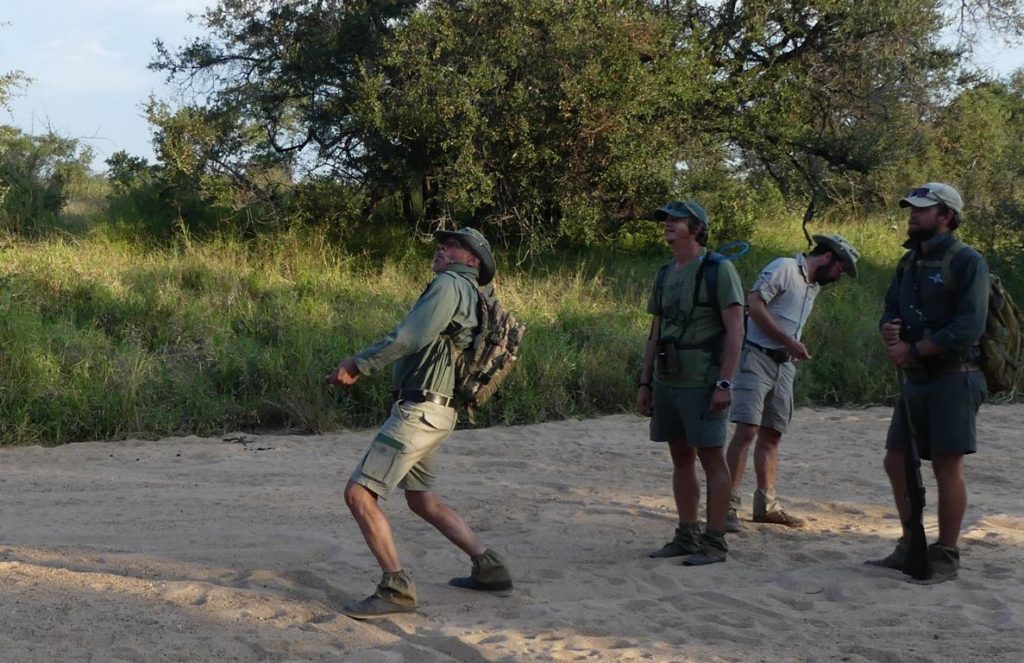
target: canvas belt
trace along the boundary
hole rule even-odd
[[[428,402],[440,405],[443,407],[450,407],[453,401],[452,398],[431,391],[406,389],[395,392],[395,400],[415,403],[419,403]]]
[[[785,349],[775,349],[767,348],[751,341],[745,339],[745,344],[763,353],[777,363],[781,364],[791,361],[791,356]]]

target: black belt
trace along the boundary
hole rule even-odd
[[[396,400],[417,403],[429,402],[440,405],[443,407],[450,407],[454,399],[443,395],[428,391],[407,389],[401,390],[395,393]]]
[[[745,344],[758,350],[765,354],[775,362],[781,364],[791,361],[791,355],[785,349],[775,349],[767,348],[751,341],[745,339]]]
[[[941,376],[958,373],[969,373],[981,371],[979,365],[971,362],[955,361],[944,361],[940,360],[930,363],[926,360],[921,366],[906,367],[904,371],[908,380],[914,383],[926,382]]]

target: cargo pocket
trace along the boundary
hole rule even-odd
[[[363,460],[361,474],[380,483],[389,485],[388,477],[395,467],[399,455],[405,452],[405,445],[395,439],[378,434]]]
[[[424,422],[438,430],[445,431],[449,431],[454,428],[457,418],[456,411],[452,408],[445,408],[438,405],[438,409],[424,409],[421,413]]]
[[[723,420],[727,418],[730,412],[730,408],[725,408],[718,411],[714,411],[707,409],[702,415],[702,419],[709,421],[714,421]]]
[[[434,404],[416,404],[398,403],[398,412],[403,422],[423,430],[432,430],[449,431],[454,428],[456,416],[455,410]]]

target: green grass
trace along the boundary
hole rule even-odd
[[[388,372],[368,378],[347,392],[322,386],[322,376],[340,360],[380,337],[400,319],[429,279],[430,245],[399,244],[386,260],[344,250],[311,233],[292,233],[247,242],[226,238],[158,247],[102,235],[5,242],[0,275],[0,442],[55,444],[77,440],[257,429],[317,431],[374,425],[386,410],[390,388]],[[650,318],[644,311],[651,281],[665,254],[609,250],[569,253],[518,266],[499,255],[498,296],[529,327],[521,362],[498,399],[483,414],[479,423],[524,423],[629,410]],[[826,229],[843,233],[863,251],[860,281],[845,281],[821,293],[805,337],[815,359],[799,368],[797,402],[854,405],[890,400],[896,386],[876,332],[884,290],[900,252],[903,231],[879,220]],[[754,250],[737,262],[746,286],[770,259],[806,249],[797,222],[790,220],[763,226],[751,240]]]

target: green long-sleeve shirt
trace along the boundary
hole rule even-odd
[[[429,391],[453,397],[455,374],[453,344],[460,348],[468,347],[477,326],[478,270],[460,263],[455,263],[435,277],[403,320],[386,336],[358,354],[353,359],[362,375],[370,375],[393,363],[393,390],[409,389]]]

